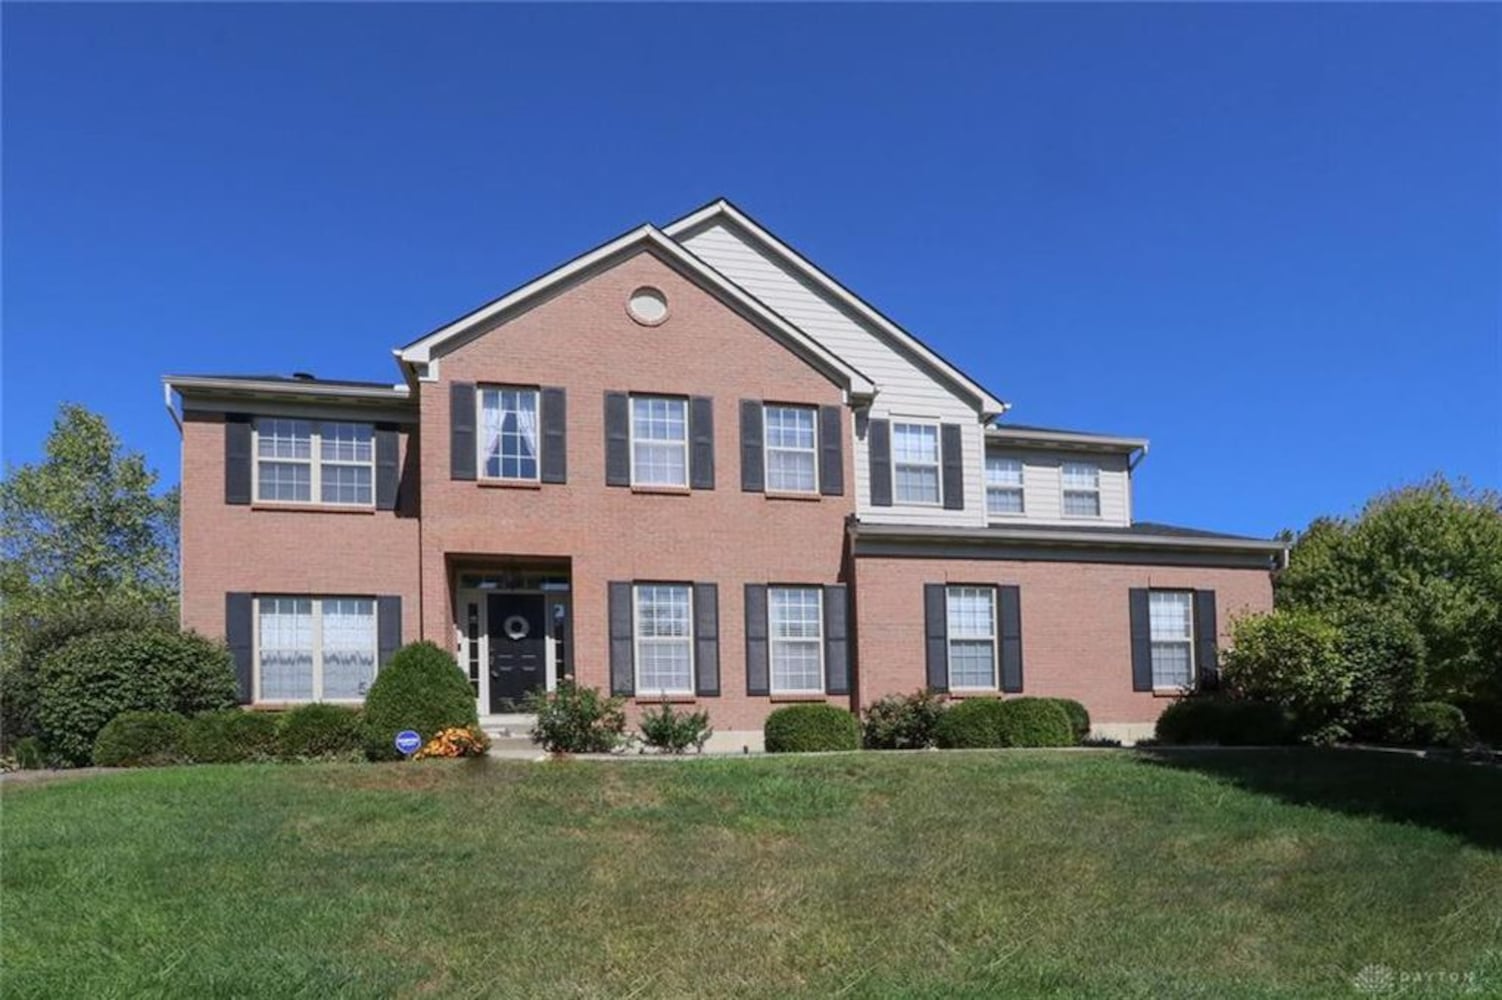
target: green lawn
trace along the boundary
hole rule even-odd
[[[1160,753],[1024,751],[635,763],[499,763],[206,767],[144,771],[4,790],[0,806],[0,950],[4,997],[267,996],[1089,996],[1116,997],[1357,996],[1351,977],[1370,964],[1430,979],[1400,995],[1502,995],[1502,771],[1388,754],[1330,751]]]

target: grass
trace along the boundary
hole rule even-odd
[[[1368,964],[1431,977],[1422,994],[1502,995],[1502,771],[1375,752],[1177,752],[1168,754],[1026,752],[877,755],[627,764],[459,762],[420,765],[232,766],[155,770],[4,790],[0,938],[4,997],[741,996],[963,997],[970,996],[1250,997],[1355,995],[1351,977]]]

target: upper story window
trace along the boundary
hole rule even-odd
[[[480,390],[481,427],[480,442],[484,478],[494,479],[536,481],[539,476],[538,390],[533,388],[492,387]]]
[[[934,424],[893,422],[891,427],[894,489],[896,503],[909,504],[937,504],[941,502],[939,432],[938,426]]]
[[[1019,458],[996,455],[987,455],[985,468],[986,478],[986,501],[988,514],[1020,514],[1024,512],[1024,496],[1023,461]]]
[[[1151,591],[1149,595],[1149,613],[1153,688],[1158,689],[1184,690],[1191,687],[1194,675],[1194,646],[1192,600],[1192,591]]]
[[[636,690],[644,696],[663,694],[693,694],[693,670],[692,589],[689,584],[636,584],[634,590],[636,653]]]
[[[773,491],[814,493],[818,488],[815,408],[810,407],[767,404],[764,409],[766,488]]]
[[[1073,517],[1099,517],[1101,513],[1100,482],[1100,467],[1095,463],[1070,461],[1062,464],[1063,500],[1063,515]]]
[[[255,423],[256,445],[256,499],[260,501],[306,503],[318,502],[333,505],[368,506],[373,503],[374,457],[373,428],[371,424],[274,418],[259,418]]]
[[[950,586],[946,590],[949,686],[951,690],[997,690],[996,607],[996,589],[989,586]]]
[[[369,598],[262,597],[257,599],[257,700],[277,702],[363,699],[375,676],[378,650],[375,601]]]
[[[631,396],[631,481],[633,485],[688,487],[688,435],[687,400],[679,397]]]
[[[770,693],[824,693],[822,628],[823,590],[817,587],[769,587],[767,592],[770,656]]]

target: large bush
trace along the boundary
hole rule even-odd
[[[786,706],[775,710],[768,715],[764,725],[765,750],[770,753],[791,752],[816,752],[854,750],[860,747],[860,728],[856,718],[850,711],[825,703],[810,703]]]
[[[1357,739],[1381,742],[1393,739],[1409,707],[1423,700],[1426,682],[1423,638],[1413,624],[1389,605],[1352,602],[1334,611],[1331,618],[1340,630],[1339,651],[1351,678],[1351,688],[1337,721]]]
[[[1091,729],[1091,721],[1088,711],[1082,703],[1076,700],[1064,698],[1052,698],[1046,699],[1058,705],[1069,719],[1076,744],[1081,743],[1089,736]]]
[[[1451,704],[1436,702],[1423,702],[1410,706],[1394,734],[1398,742],[1414,746],[1459,748],[1470,744],[1473,738],[1465,716],[1459,708]]]
[[[266,713],[230,709],[221,711],[201,713],[187,722],[182,742],[183,750],[188,758],[197,763],[233,763],[270,759],[275,755],[279,724],[275,717]]]
[[[1271,746],[1294,742],[1294,728],[1286,710],[1269,702],[1239,700],[1221,696],[1193,696],[1174,702],[1166,708],[1157,721],[1155,735],[1160,743],[1171,745]]]
[[[233,706],[237,695],[231,655],[223,645],[193,633],[163,630],[90,632],[69,640],[44,657],[37,672],[37,720],[45,748],[68,762],[85,763],[90,759],[95,740],[106,723],[124,711],[173,712],[186,715]]]
[[[182,743],[188,720],[177,713],[153,711],[128,711],[115,716],[99,732],[92,751],[93,763],[106,767],[133,767],[166,765],[185,761]]]
[[[284,760],[344,759],[362,755],[364,737],[362,713],[358,709],[323,703],[312,703],[293,709],[281,720],[276,742],[276,753]]]
[[[972,698],[953,704],[939,719],[935,729],[936,742],[939,747],[947,749],[985,748],[998,748],[1006,745],[1004,741],[1002,700],[988,698]]]
[[[867,749],[919,749],[933,747],[936,741],[936,727],[946,708],[945,703],[930,691],[922,690],[910,695],[892,695],[879,699],[865,709],[863,723],[863,743]]]
[[[939,721],[936,732],[938,746],[945,748],[1057,747],[1073,745],[1076,741],[1069,716],[1053,699],[1025,697],[1001,700],[986,698],[967,699],[949,709]]]
[[[1353,673],[1341,651],[1341,634],[1338,628],[1312,612],[1283,610],[1237,618],[1232,624],[1232,645],[1222,654],[1222,682],[1227,691],[1239,697],[1278,705],[1290,714],[1303,740],[1321,745],[1349,736],[1347,705],[1353,689]]]
[[[626,723],[622,699],[615,697],[605,698],[595,688],[583,688],[570,681],[560,681],[555,692],[532,692],[524,705],[537,719],[532,735],[533,740],[551,753],[608,753],[620,746],[624,738]]]
[[[394,744],[395,735],[404,730],[415,730],[426,742],[444,729],[478,725],[474,690],[451,654],[428,640],[404,646],[393,655],[389,663],[380,670],[366,697],[364,712],[364,740],[366,755],[375,760],[393,760],[401,757]]]

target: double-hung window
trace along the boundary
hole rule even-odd
[[[371,424],[262,417],[256,421],[256,497],[258,501],[304,503],[318,502],[331,505],[368,506],[373,503],[374,462],[374,432]]]
[[[997,690],[997,646],[996,589],[988,586],[950,586],[946,591],[949,683],[951,690]]]
[[[1100,489],[1100,469],[1097,464],[1088,462],[1064,462],[1062,466],[1063,514],[1070,517],[1097,517],[1101,516]]]
[[[819,587],[775,587],[768,587],[768,602],[771,692],[775,694],[804,693],[823,693],[824,686],[822,628],[823,592]]]
[[[636,689],[641,696],[693,694],[693,644],[691,587],[687,584],[637,584],[634,591],[637,678]]]
[[[678,397],[631,396],[631,481],[633,485],[688,487],[688,432],[687,399]]]
[[[818,490],[817,475],[816,432],[815,409],[808,407],[768,404],[764,408],[765,461],[767,490],[812,493]]]
[[[257,700],[269,702],[362,701],[376,673],[377,641],[375,600],[368,598],[321,598],[286,596],[264,596],[257,598]]]
[[[894,422],[891,427],[894,487],[895,502],[906,504],[937,504],[941,502],[939,430],[936,424]]]
[[[1019,458],[996,455],[987,455],[985,468],[987,513],[992,514],[1020,514],[1024,512],[1024,492],[1023,461]]]
[[[539,459],[538,390],[533,388],[487,387],[480,390],[481,424],[480,448],[484,478],[506,480],[537,481],[539,476]]]
[[[1194,639],[1192,601],[1192,591],[1150,591],[1149,596],[1149,611],[1153,689],[1186,690],[1193,686],[1194,670]]]

